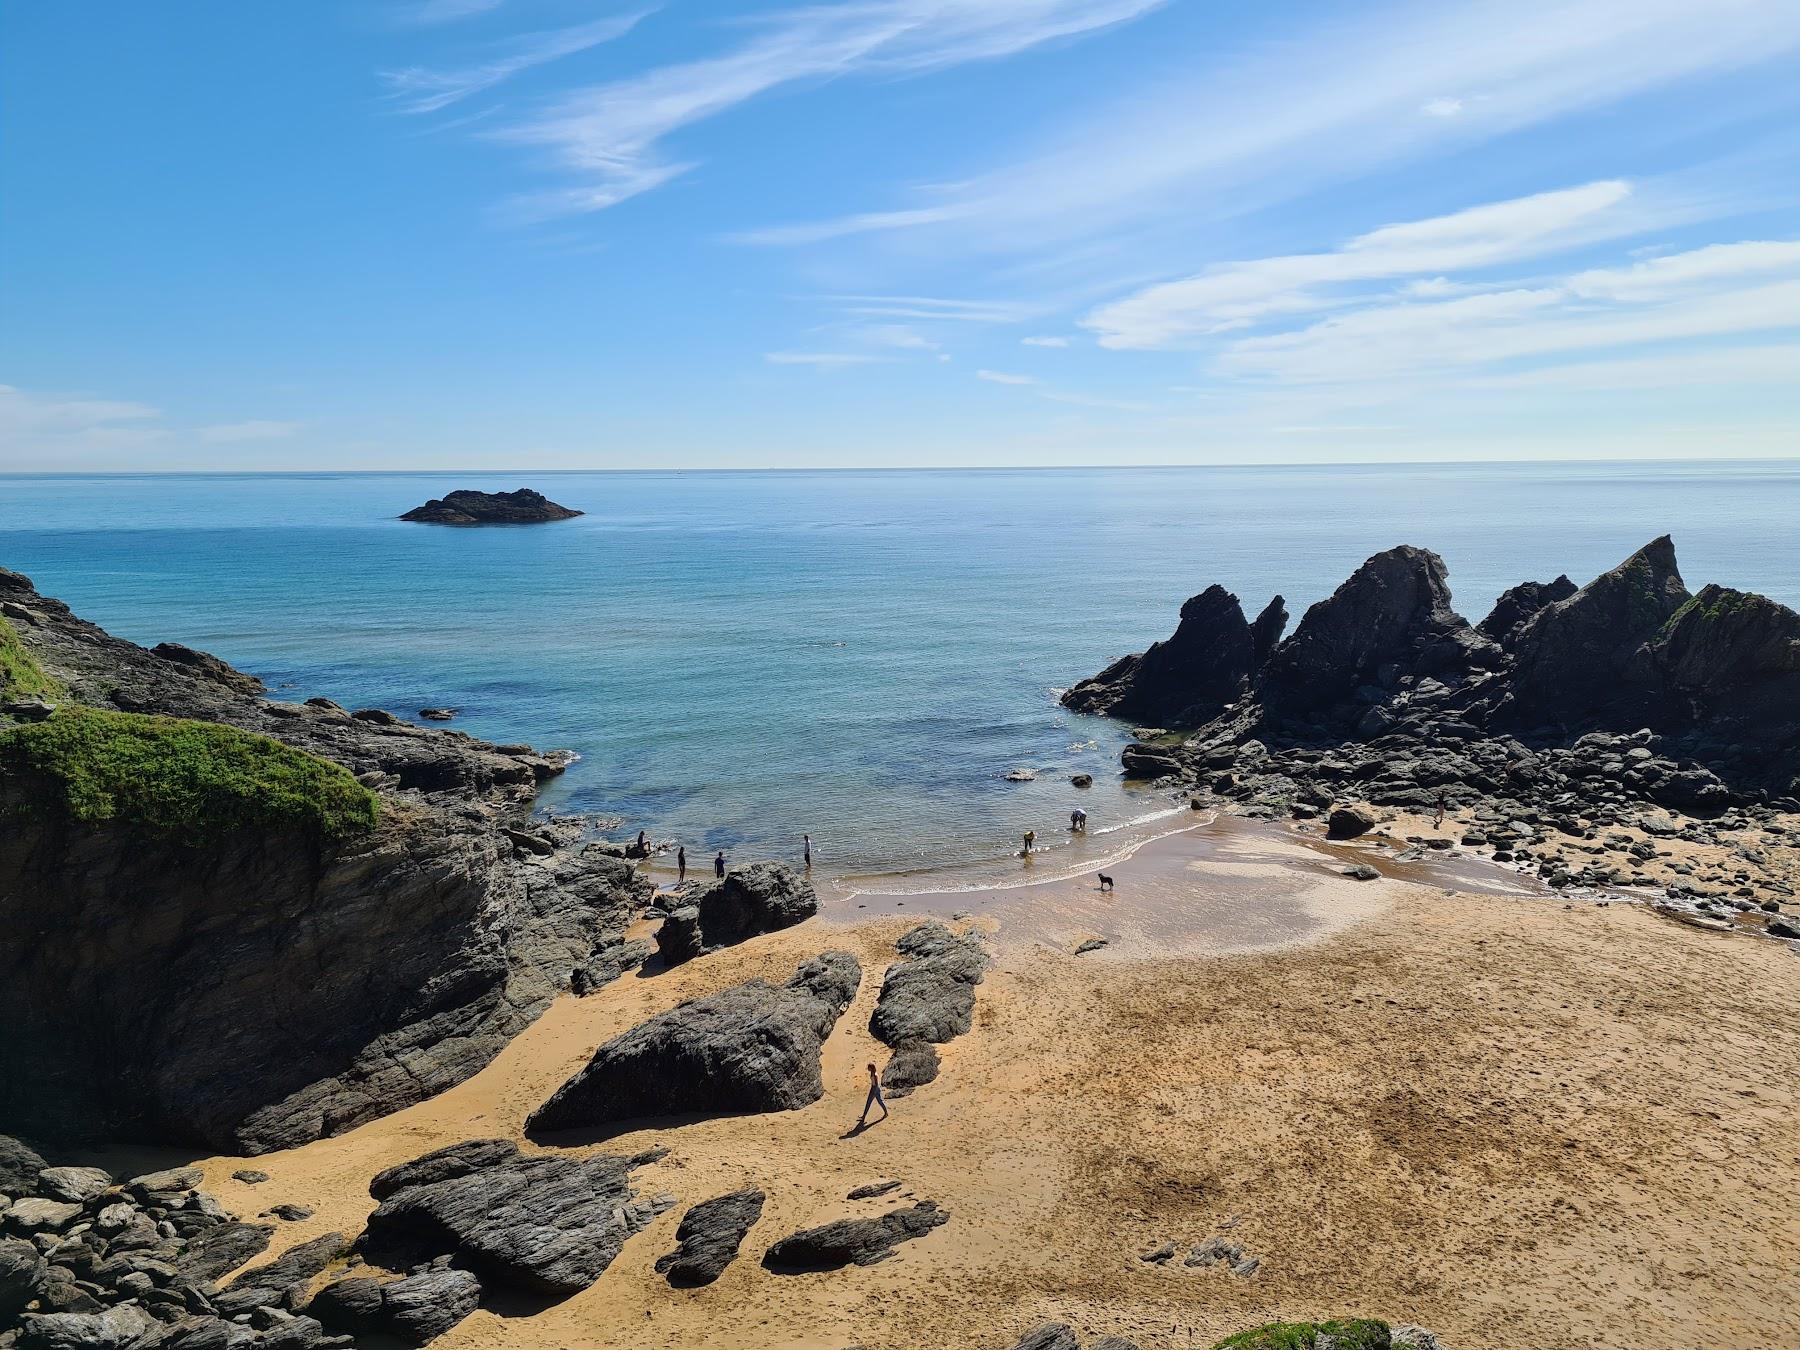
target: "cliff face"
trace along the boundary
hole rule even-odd
[[[578,847],[579,828],[534,826],[527,818],[537,783],[561,765],[524,747],[493,747],[458,732],[413,728],[380,714],[263,701],[248,677],[211,658],[146,651],[82,622],[16,574],[0,571],[0,611],[41,668],[84,704],[236,726],[343,765],[375,792],[380,810],[374,828],[336,838],[303,821],[172,832],[164,819],[84,817],[37,772],[0,772],[0,998],[0,1128],[42,1137],[179,1141],[248,1152],[285,1147],[339,1131],[426,1097],[476,1072],[583,970],[590,984],[615,974],[618,936],[650,891],[626,863]]]
[[[1183,604],[1178,629],[1167,641],[1151,645],[1143,654],[1124,657],[1099,675],[1070,689],[1062,701],[1076,711],[1101,713],[1161,725],[1190,725],[1209,719],[1241,694],[1254,665],[1255,639],[1236,596],[1216,584]]]

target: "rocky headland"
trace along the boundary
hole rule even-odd
[[[1690,593],[1679,572],[1672,541],[1662,536],[1579,589],[1566,577],[1513,587],[1476,626],[1454,611],[1444,562],[1428,550],[1403,545],[1373,556],[1330,596],[1309,608],[1292,634],[1276,642],[1285,615],[1280,596],[1251,624],[1234,596],[1215,585],[1185,604],[1176,635],[1068,690],[1068,707],[1151,723],[1121,755],[1126,775],[1192,791],[1196,800],[1255,816],[1333,817],[1332,837],[1353,838],[1397,818],[1399,834],[1443,808],[1459,831],[1454,839],[1415,832],[1407,842],[1438,849],[1456,844],[1537,872],[1554,886],[1650,886],[1681,907],[1731,924],[1791,933],[1793,815],[1800,810],[1800,614],[1762,596],[1712,584]]]
[[[0,956],[0,1127],[50,1140],[151,1140],[257,1152],[333,1134],[431,1095],[477,1071],[579,975],[588,986],[617,975],[621,936],[652,890],[630,865],[580,841],[579,823],[544,824],[530,818],[537,786],[563,769],[561,757],[411,725],[383,711],[268,699],[258,681],[205,654],[169,643],[148,650],[107,634],[11,571],[0,571],[0,928],[10,935]]]
[[[507,525],[544,523],[570,519],[583,515],[582,511],[557,504],[535,490],[520,489],[509,492],[489,493],[467,489],[454,491],[439,499],[433,499],[401,515],[399,519],[409,522],[454,525]]]

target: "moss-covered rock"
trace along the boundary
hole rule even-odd
[[[1271,1323],[1231,1335],[1217,1343],[1213,1350],[1315,1350],[1322,1342],[1333,1350],[1390,1350],[1391,1334],[1388,1324],[1377,1319],[1336,1319],[1323,1322]]]
[[[0,701],[31,699],[60,699],[64,692],[56,680],[47,674],[24,646],[13,626],[5,617],[0,616]]]
[[[378,800],[342,767],[265,737],[227,726],[178,718],[68,707],[45,721],[0,732],[0,779],[23,785],[27,791],[6,793],[14,811],[39,809],[49,794],[74,818],[87,823],[122,822],[165,835],[201,841],[244,827],[309,827],[328,840],[352,837],[372,831],[378,816]]]

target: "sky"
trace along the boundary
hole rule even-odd
[[[1215,0],[330,0],[265,5],[233,0],[55,0],[0,12],[0,471],[87,471],[1134,464],[1568,458],[1732,458],[1800,455],[1800,3],[1784,0],[1554,0],[1242,5]]]

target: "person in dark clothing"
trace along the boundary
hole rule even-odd
[[[813,863],[812,852],[809,834],[803,834],[803,841],[804,865],[807,870],[811,870]]]
[[[725,876],[726,870],[725,856],[722,850],[716,854],[714,862],[715,877],[721,879]]]
[[[687,863],[685,845],[678,847],[677,859],[678,869],[678,884],[684,883]]]
[[[866,1121],[871,1106],[879,1106],[882,1113],[881,1119],[885,1119],[889,1113],[882,1094],[880,1082],[876,1067],[872,1062],[866,1066],[870,1089],[856,1127],[861,1128]]]

